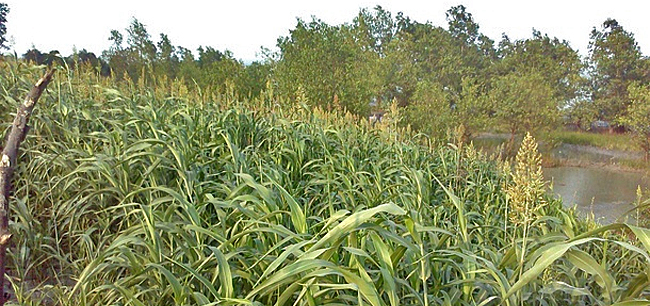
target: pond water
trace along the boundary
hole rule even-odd
[[[562,199],[566,207],[576,206],[579,213],[584,216],[592,216],[602,224],[608,224],[614,222],[636,222],[636,212],[630,212],[636,199],[636,190],[639,185],[644,192],[650,188],[650,178],[641,173],[621,171],[602,167],[602,165],[615,165],[624,160],[638,160],[643,158],[642,153],[616,151],[581,145],[562,144],[548,152],[556,161],[573,161],[584,162],[588,165],[593,164],[593,167],[566,167],[544,168],[545,179],[552,182],[553,188],[551,192]],[[476,145],[480,148],[493,148],[507,140],[507,135],[484,135],[476,139]]]
[[[593,214],[594,218],[604,224],[625,220],[633,223],[637,214],[633,213],[623,216],[634,207],[633,204],[636,200],[636,194],[637,186],[641,186],[642,190],[646,190],[650,185],[650,179],[640,173],[611,170],[598,168],[558,167],[544,169],[545,178],[552,182],[553,188],[552,192],[562,198],[566,207],[577,206],[578,211],[585,215]]]

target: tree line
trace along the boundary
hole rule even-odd
[[[134,18],[124,32],[114,30],[110,32],[111,46],[98,56],[82,48],[66,58],[53,51],[42,53],[34,48],[23,54],[21,58],[40,64],[60,64],[74,69],[87,65],[102,75],[148,83],[153,78],[181,79],[204,90],[233,93],[241,97],[256,97],[266,90],[272,90],[277,97],[324,108],[341,107],[350,112],[364,116],[372,112],[387,110],[392,103],[399,107],[403,123],[436,137],[443,137],[447,130],[462,124],[469,134],[489,130],[499,130],[514,135],[530,131],[534,133],[568,124],[586,129],[596,120],[607,122],[612,126],[635,132],[644,138],[650,151],[650,128],[646,120],[650,103],[650,59],[643,55],[633,35],[614,19],[608,19],[591,30],[587,57],[583,58],[565,41],[534,30],[530,38],[512,40],[505,33],[497,43],[482,33],[479,25],[462,4],[446,10],[447,27],[414,21],[402,13],[394,14],[378,6],[372,9],[361,9],[352,21],[338,25],[330,25],[314,17],[311,21],[299,19],[289,35],[278,39],[276,51],[266,50],[262,61],[245,64],[230,52],[203,46],[194,51],[173,44],[167,35],[163,34],[155,41],[141,22]],[[5,6],[0,7],[1,18],[0,36],[4,36]]]

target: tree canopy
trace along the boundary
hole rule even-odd
[[[628,87],[632,82],[639,81],[643,83],[648,83],[648,60],[642,56],[640,49],[632,33],[628,31],[614,19],[607,19],[599,29],[595,28],[591,31],[589,49],[589,70],[591,82],[592,98],[595,106],[598,110],[599,119],[615,121],[619,115],[623,114],[630,103],[628,96]]]
[[[299,100],[309,106],[326,108],[339,107],[363,117],[373,112],[386,111],[394,103],[403,108],[404,123],[435,137],[444,137],[450,129],[462,124],[468,134],[489,130],[520,134],[573,123],[583,126],[597,119],[632,127],[630,111],[642,111],[631,102],[641,100],[637,94],[631,95],[630,89],[632,84],[640,88],[650,84],[650,61],[641,51],[632,34],[614,19],[609,19],[591,31],[588,57],[582,58],[568,42],[533,29],[530,38],[512,40],[504,33],[498,44],[481,32],[480,26],[465,6],[457,5],[446,11],[446,27],[414,21],[400,12],[394,14],[380,6],[361,9],[352,21],[337,25],[330,25],[315,17],[308,21],[299,19],[287,36],[278,38],[276,52],[266,48],[264,60],[245,64],[228,50],[218,50],[210,46],[201,46],[194,50],[175,45],[170,37],[161,32],[156,42],[143,23],[134,18],[124,31],[112,30],[107,38],[112,45],[99,56],[82,49],[67,57],[61,57],[56,50],[42,52],[32,47],[22,58],[41,64],[66,64],[71,68],[90,66],[102,75],[142,82],[179,79],[206,92],[255,97],[266,91],[272,92],[281,101]],[[3,32],[7,6],[0,4],[0,18]]]

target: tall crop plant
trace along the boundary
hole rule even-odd
[[[268,92],[255,101],[241,101],[167,81],[145,88],[131,83],[96,77],[92,72],[60,72],[36,115],[21,158],[12,225],[16,244],[11,249],[10,277],[17,303],[77,305],[400,305],[506,305],[529,304],[566,305],[635,305],[647,297],[650,240],[646,229],[621,225],[599,228],[577,220],[573,212],[564,210],[560,202],[541,195],[545,205],[542,214],[529,222],[527,232],[512,229],[509,205],[520,191],[509,189],[515,179],[471,145],[427,145],[426,138],[398,129],[396,125],[372,128],[360,119],[335,109],[328,112],[277,99]],[[2,62],[3,110],[13,109],[17,97],[41,70],[17,63]],[[609,230],[626,228],[642,243],[626,242]]]

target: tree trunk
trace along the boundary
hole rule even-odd
[[[11,234],[8,227],[8,217],[10,209],[9,204],[9,200],[12,190],[12,179],[17,159],[20,144],[24,140],[29,128],[27,124],[36,103],[52,78],[54,70],[50,70],[38,81],[27,95],[24,101],[18,108],[11,130],[6,139],[5,146],[0,159],[0,306],[4,305],[8,298],[5,292],[4,284],[6,259],[6,249],[11,237]]]

